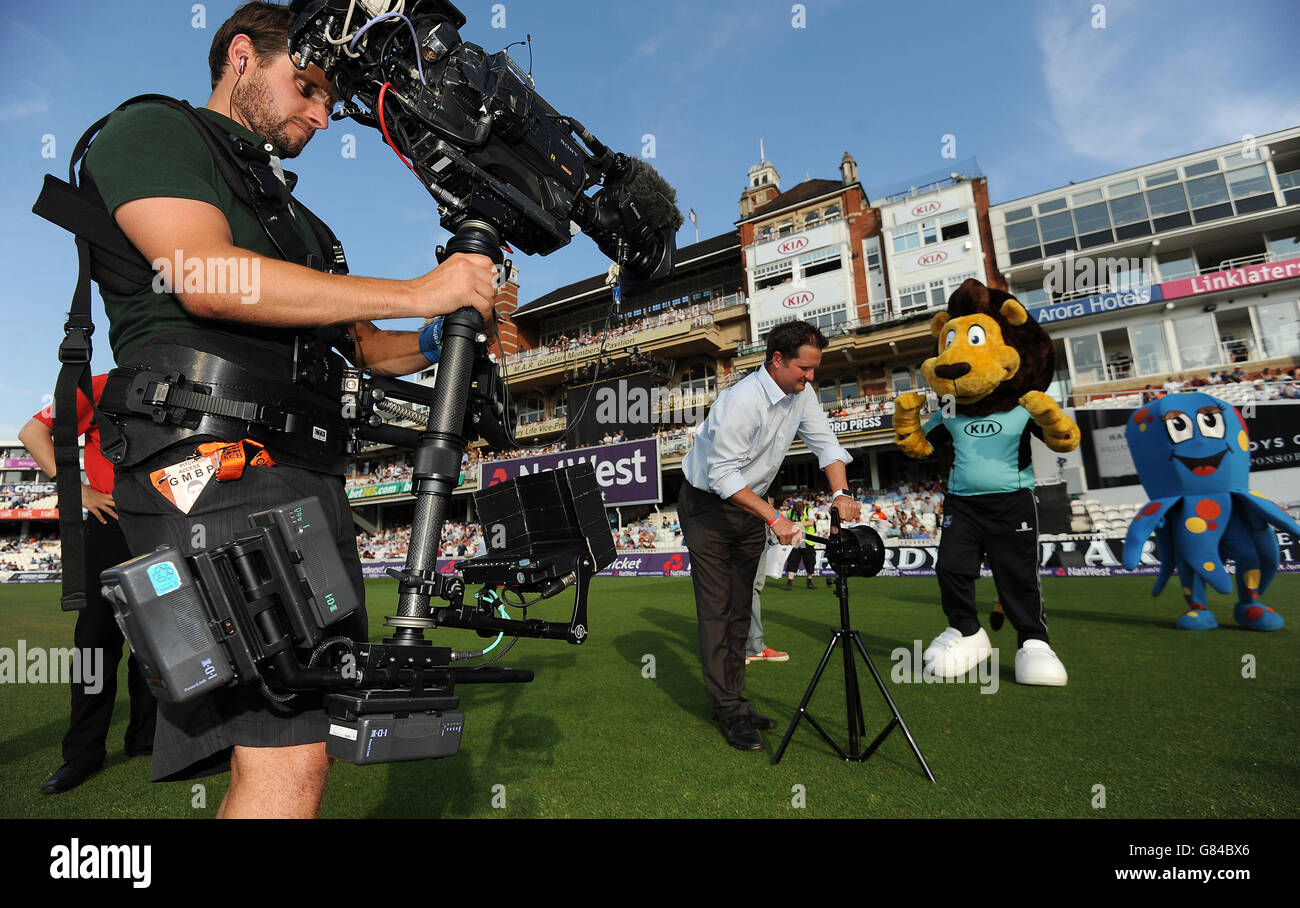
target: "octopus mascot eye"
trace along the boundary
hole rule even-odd
[[[1138,513],[1128,529],[1123,554],[1124,567],[1136,568],[1145,543],[1154,531],[1161,568],[1151,595],[1160,594],[1176,566],[1188,609],[1176,622],[1181,630],[1208,630],[1219,626],[1215,616],[1207,607],[1206,586],[1230,594],[1233,586],[1223,562],[1235,561],[1238,602],[1234,608],[1234,621],[1248,629],[1270,631],[1284,627],[1283,617],[1259,600],[1277,572],[1280,551],[1272,525],[1300,536],[1300,525],[1276,504],[1249,488],[1249,439],[1244,421],[1232,405],[1202,392],[1168,395],[1135,411],[1126,428],[1126,438],[1140,479],[1150,500]]]

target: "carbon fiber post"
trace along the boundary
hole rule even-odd
[[[484,342],[482,317],[473,308],[465,307],[443,318],[442,348],[431,400],[429,423],[413,456],[412,490],[416,499],[411,535],[404,571],[417,576],[431,575],[436,569],[441,533],[468,440],[463,435],[473,365]],[[391,644],[427,645],[422,627],[431,627],[429,597],[418,585],[403,582],[399,587],[398,615],[384,620],[387,626],[396,628],[394,636],[383,641]],[[485,221],[470,219],[461,223],[445,248],[438,248],[439,263],[456,253],[487,255],[499,266],[504,259],[497,230]]]

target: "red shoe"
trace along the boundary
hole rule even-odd
[[[789,653],[778,651],[768,645],[761,653],[753,655],[746,655],[746,664],[754,661],[789,662]]]

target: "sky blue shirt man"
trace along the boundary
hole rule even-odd
[[[811,385],[805,384],[800,392],[784,393],[764,365],[720,395],[697,432],[694,443],[683,462],[683,475],[694,488],[711,492],[727,500],[746,486],[761,498],[773,482],[796,436],[817,456],[821,470],[838,461],[848,465],[853,457],[840,445]]]
[[[844,520],[857,520],[861,507],[846,490],[846,465],[853,459],[838,442],[810,384],[828,341],[813,325],[796,321],[776,326],[769,335],[766,362],[752,374],[718,396],[683,463],[684,482],[679,499],[679,513],[688,550],[699,623],[701,659],[705,685],[714,702],[713,715],[727,743],[740,750],[762,750],[764,745],[757,731],[777,727],[775,720],[754,714],[745,695],[745,649],[752,611],[752,588],[768,530],[783,544],[792,544],[803,532],[762,496],[772,484],[794,438],[799,437],[817,457],[833,489],[833,505]]]

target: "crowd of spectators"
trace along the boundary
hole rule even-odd
[[[1230,370],[1213,370],[1206,376],[1196,376],[1189,380],[1185,375],[1171,376],[1158,388],[1150,384],[1141,389],[1142,403],[1148,403],[1165,395],[1195,389],[1224,385],[1244,384],[1252,386],[1248,399],[1262,401],[1285,399],[1300,399],[1300,366],[1287,370],[1279,368],[1267,368],[1261,371],[1247,372],[1239,365]]]
[[[363,561],[401,561],[406,558],[410,541],[411,527],[407,525],[385,529],[372,534],[362,532],[357,534],[358,553]],[[473,557],[487,550],[478,524],[473,522],[465,523],[445,521],[443,525],[439,550],[440,557],[453,558]]]
[[[862,506],[863,522],[869,524],[885,539],[913,540],[923,542],[938,542],[943,511],[944,483],[936,476],[924,481],[900,482],[887,489],[876,490],[858,486],[850,489]],[[780,506],[787,511],[795,502],[806,503],[810,506],[820,536],[829,532],[830,493],[825,490],[804,491],[785,497]]]
[[[41,506],[55,507],[49,499],[58,491],[53,483],[20,483],[0,486],[0,509],[19,509],[32,507],[39,502]]]
[[[550,339],[546,344],[526,352],[531,358],[597,344],[608,339],[613,339],[663,326],[706,316],[718,307],[718,303],[702,303],[671,309],[655,315],[626,320],[606,329],[594,333],[588,332],[572,336],[563,333]]]
[[[55,538],[27,537],[7,539],[0,543],[0,571],[58,571],[61,566],[61,552],[59,540]]]

